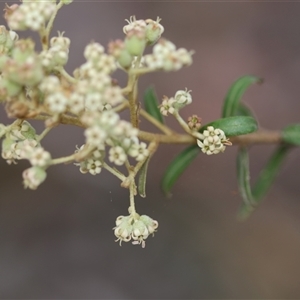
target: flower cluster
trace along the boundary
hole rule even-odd
[[[191,91],[185,90],[178,90],[175,95],[174,97],[169,98],[166,96],[163,97],[162,105],[161,103],[160,108],[161,115],[168,116],[168,113],[172,114],[182,108],[192,103],[192,100]]]
[[[110,146],[109,155],[108,157],[109,161],[119,166],[124,164],[127,159],[128,155],[134,158],[138,161],[144,160],[149,154],[146,144],[142,142],[140,143],[137,137],[138,130],[132,126],[129,122],[120,119],[118,114],[110,110],[111,111],[103,111],[102,113],[92,112],[87,112],[82,115],[81,120],[88,128],[85,130],[86,142],[87,144],[95,149],[104,151],[106,146]],[[86,166],[80,165],[82,171],[86,174],[85,170],[89,171]],[[97,167],[100,167],[99,162]]]
[[[158,70],[175,71],[192,63],[192,52],[182,48],[178,48],[171,42],[161,37],[165,29],[160,23],[161,19],[136,19],[134,15],[129,19],[123,29],[125,36],[122,40],[118,39],[110,42],[106,50],[100,43],[90,42],[84,49],[85,62],[76,69],[71,76],[64,68],[68,61],[71,41],[60,32],[50,39],[50,32],[57,12],[64,5],[70,4],[74,0],[21,0],[21,4],[6,5],[5,15],[10,31],[4,26],[0,26],[0,102],[6,102],[7,115],[18,119],[8,126],[0,124],[0,138],[2,138],[2,157],[10,164],[26,158],[32,166],[23,172],[23,183],[25,188],[36,189],[47,177],[46,171],[49,166],[61,163],[75,162],[82,174],[100,175],[103,167],[122,181],[121,186],[129,189],[130,197],[129,216],[119,216],[113,229],[119,243],[132,241],[132,244],[139,244],[144,248],[146,239],[157,230],[159,223],[146,215],[140,215],[135,212],[134,198],[138,191],[143,197],[148,159],[156,150],[159,143],[167,141],[163,135],[154,138],[147,132],[139,131],[138,125],[141,115],[147,119],[168,135],[173,132],[150,116],[139,106],[138,91],[138,81],[141,75]],[[177,91],[173,97],[164,96],[159,108],[162,115],[172,114],[186,132],[196,138],[201,151],[209,155],[223,152],[230,143],[222,130],[210,126],[202,133],[197,132],[201,126],[201,119],[194,114],[186,123],[179,114],[179,110],[192,103],[191,91],[187,89]],[[41,146],[41,141],[51,129],[60,123],[84,126],[85,143],[68,156],[52,159],[51,154]],[[40,38],[43,51],[37,52],[35,44],[32,39],[20,39],[13,30],[28,30],[36,31]],[[122,88],[111,74],[120,67],[128,76],[127,85]],[[33,127],[25,120],[31,118],[45,120],[45,130],[38,136]],[[119,112],[129,108],[131,122],[121,119]],[[154,45],[151,54],[144,55],[145,47]],[[128,175],[123,174],[117,167],[125,165]],[[141,174],[138,189],[135,183],[136,174]],[[146,141],[152,141],[148,144],[139,140],[139,137]]]
[[[92,175],[96,175],[100,173],[104,158],[104,153],[103,149],[96,149],[84,160],[79,163],[74,164],[80,167],[80,172],[84,174],[86,173],[90,173]],[[83,145],[75,151],[77,152],[77,153],[84,150],[86,146],[87,145]]]
[[[208,126],[206,130],[203,131],[203,133],[197,133],[197,143],[199,147],[200,147],[202,152],[208,155],[217,154],[225,151],[226,147],[232,145],[232,143],[226,137],[224,132],[220,129],[216,129],[212,126]]]
[[[184,48],[175,49],[177,47],[171,42],[165,39],[160,39],[158,43],[153,47],[153,53],[148,55],[144,55],[144,60],[148,68],[155,70],[176,71],[180,69],[184,66],[188,66],[192,64],[192,54],[194,53],[188,51]]]
[[[23,121],[21,125],[12,126],[8,129],[2,128],[3,134],[5,134],[5,137],[2,142],[2,157],[6,160],[8,164],[16,163],[16,160],[27,158],[27,155],[30,150],[40,145],[38,141],[37,142],[37,137],[34,129],[27,121]]]
[[[117,218],[115,224],[117,225],[113,229],[115,235],[121,246],[121,241],[128,242],[133,239],[132,244],[140,244],[144,249],[145,245],[145,241],[149,235],[154,234],[158,227],[158,222],[146,215],[139,215],[135,213],[134,215],[120,216]]]
[[[39,1],[23,0],[23,2],[20,6],[15,4],[11,6],[7,6],[6,9],[5,17],[7,21],[10,28],[14,30],[23,30],[30,29],[34,31],[38,31],[42,29],[45,24],[50,18],[55,11],[56,7],[56,0],[44,1]]]
[[[50,72],[54,71],[56,67],[57,68],[63,66],[67,63],[68,59],[69,50],[70,44],[70,39],[63,36],[64,33],[62,33],[58,32],[58,36],[56,37],[51,38],[50,43],[50,48],[47,50],[42,51],[39,56],[40,56],[41,62],[45,70],[45,71]]]
[[[1,25],[0,28],[0,55],[9,54],[13,48],[15,41],[19,40],[18,39],[18,35],[13,31],[12,30],[8,31],[5,26]],[[2,55],[2,59],[0,62],[1,63],[2,63],[4,55],[3,57]]]
[[[45,170],[43,168],[39,167],[32,167],[23,171],[23,183],[25,188],[29,188],[34,190],[45,180],[47,175]]]
[[[14,43],[14,47],[11,51],[9,56],[6,55],[1,57],[0,70],[2,79],[0,82],[0,99],[12,102],[16,102],[18,100],[23,100],[18,102],[24,105],[28,105],[25,100],[27,95],[24,92],[25,88],[28,89],[35,86],[43,79],[44,75],[42,66],[37,54],[35,53],[34,48],[34,43],[30,39],[26,40],[19,40]],[[18,117],[25,117],[23,116],[15,116]],[[18,99],[19,95],[21,99]]]

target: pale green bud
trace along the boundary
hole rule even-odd
[[[0,81],[0,89],[3,89],[7,95],[8,96],[12,97],[16,96],[20,93],[22,89],[22,85],[19,84],[9,80],[5,78]]]
[[[145,33],[144,31],[136,30],[132,29],[134,30],[129,31],[125,40],[125,45],[127,50],[131,55],[135,56],[139,56],[143,54],[146,44],[146,40]]]
[[[156,21],[150,19],[146,20],[147,25],[146,30],[146,36],[148,43],[149,44],[151,45],[155,43],[161,36],[164,31],[164,27],[159,23],[161,19],[159,18],[158,17]]]
[[[72,3],[74,0],[61,0],[61,1],[64,5],[68,5]]]

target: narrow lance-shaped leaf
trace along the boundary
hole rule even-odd
[[[244,148],[240,148],[237,157],[237,174],[239,186],[239,189],[245,205],[250,206],[254,204],[254,201],[252,195],[250,183],[249,159],[248,151],[247,148],[242,147]]]
[[[167,169],[163,177],[162,183],[162,187],[163,191],[167,194],[169,194],[171,188],[179,177],[185,170],[196,157],[199,153],[199,149],[196,145],[192,145],[180,153],[171,163],[167,168]]]
[[[146,183],[148,167],[150,159],[149,157],[144,163],[140,170],[139,174],[138,185],[138,191],[141,197],[145,198],[146,196]]]
[[[246,104],[240,103],[238,106],[237,110],[235,112],[235,116],[248,116],[253,118],[256,119],[254,116],[254,115],[250,108],[245,105]]]
[[[282,130],[282,139],[286,142],[290,144],[300,146],[300,124],[293,124],[288,126]]]
[[[234,82],[231,86],[225,98],[223,106],[222,115],[223,118],[236,115],[236,112],[239,106],[239,103],[244,93],[249,86],[255,83],[262,83],[262,79],[255,76],[251,76],[247,75],[242,77],[241,77]]]
[[[199,131],[199,132],[203,132],[208,126],[213,126],[214,128],[218,128],[224,131],[224,132],[227,137],[241,135],[248,134],[257,130],[258,126],[257,121],[251,117],[245,116],[232,116],[234,117],[229,117],[216,120],[210,123],[203,126]]]
[[[245,200],[241,207],[239,211],[239,219],[246,219],[252,212],[255,208],[261,201],[269,189],[278,173],[283,161],[291,147],[287,144],[283,144],[278,147],[270,158],[264,169],[261,172],[251,192],[249,194],[250,184],[249,166],[247,166],[248,155],[247,150],[241,148],[238,158],[238,176],[243,177],[244,181],[239,178],[240,190],[242,191],[242,195]]]
[[[157,99],[157,97],[155,93],[154,88],[150,87],[145,92],[144,96],[145,110],[153,117],[161,123],[163,124],[164,122],[163,116],[162,116],[158,107],[159,105]]]

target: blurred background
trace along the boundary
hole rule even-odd
[[[224,154],[212,157],[200,155],[175,185],[172,198],[166,198],[160,190],[160,180],[167,165],[185,147],[162,145],[149,166],[146,200],[138,197],[136,205],[139,213],[148,215],[159,221],[159,229],[154,238],[148,238],[145,249],[126,243],[120,247],[114,240],[112,228],[117,217],[126,214],[129,202],[127,190],[121,188],[119,181],[104,170],[99,176],[82,175],[74,164],[49,168],[47,181],[35,191],[23,189],[21,172],[29,166],[26,161],[10,167],[1,159],[0,188],[0,298],[42,298],[157,299],[300,299],[300,205],[299,201],[300,151],[296,149],[288,156],[274,185],[261,205],[248,221],[241,223],[236,220],[236,213],[241,201],[238,191],[235,170],[236,147],[227,148]],[[123,38],[122,28],[131,15],[136,15],[138,19],[161,17],[165,30],[164,37],[174,42],[177,46],[195,50],[193,65],[178,72],[152,74],[141,78],[140,97],[149,85],[154,85],[160,100],[163,95],[173,96],[178,89],[192,89],[193,103],[181,112],[185,118],[195,113],[202,117],[204,123],[219,118],[223,99],[231,83],[242,75],[251,74],[263,77],[266,81],[260,86],[253,86],[245,93],[244,100],[255,111],[261,126],[270,129],[280,129],[288,124],[300,122],[299,80],[300,74],[300,3],[284,2],[280,3],[203,1],[148,1],[100,1],[77,1],[59,11],[53,32],[62,31],[71,39],[70,59],[67,69],[70,73],[84,61],[83,52],[85,45],[93,40],[106,46],[111,39]],[[63,125],[53,130],[45,139],[43,145],[55,157],[67,155],[84,142],[82,129]],[[251,150],[251,169],[253,181],[275,148],[271,146],[257,146]],[[123,86],[126,78],[118,71],[115,76]],[[142,122],[142,129],[153,129],[146,122]],[[8,122],[2,109],[1,123]],[[179,129],[170,116],[168,123]],[[42,130],[44,124],[39,124],[37,130]]]

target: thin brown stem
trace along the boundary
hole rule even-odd
[[[151,123],[159,129],[164,133],[167,135],[171,135],[176,133],[168,127],[161,123],[144,110],[142,109],[140,109],[140,115],[142,116]]]

